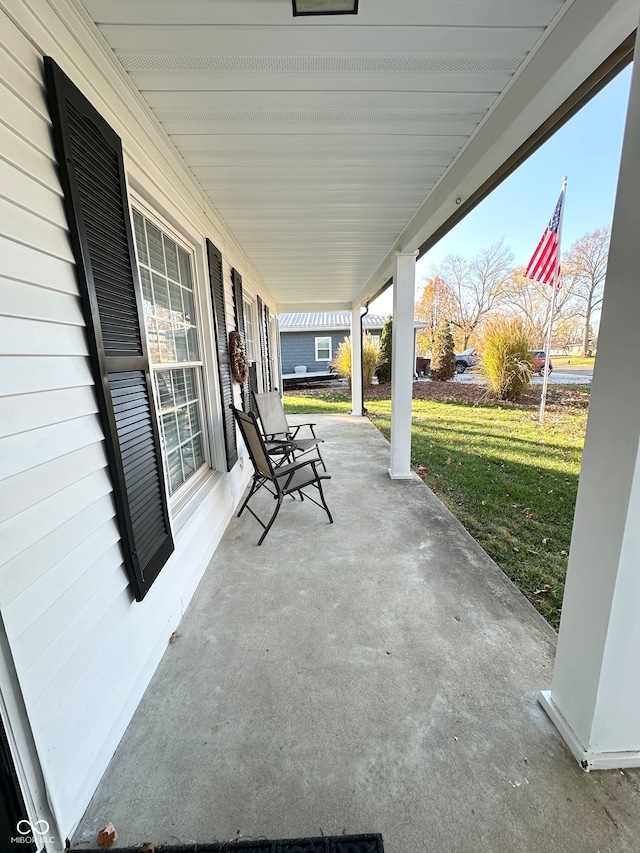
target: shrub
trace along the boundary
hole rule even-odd
[[[379,362],[380,348],[374,341],[369,333],[365,332],[363,337],[362,354],[363,376],[363,386],[365,390],[371,387],[372,379]],[[347,379],[351,389],[352,358],[351,339],[349,335],[338,347],[336,355],[331,364],[333,371],[343,378]]]
[[[381,335],[379,358],[379,365],[377,370],[378,376],[380,382],[387,382],[391,380],[392,346],[392,319],[389,315],[384,324]]]
[[[444,320],[438,324],[432,349],[431,368],[430,374],[432,379],[444,381],[449,380],[455,375],[455,357],[453,336],[448,321]]]
[[[520,317],[508,318],[499,316],[488,320],[485,324],[479,345],[482,356],[482,372],[488,380],[491,389],[499,399],[512,401],[517,400],[530,384],[533,366],[529,347],[529,343],[524,324]]]

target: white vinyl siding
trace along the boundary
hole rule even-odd
[[[51,146],[49,121],[40,71],[41,57],[0,11],[1,39],[11,38],[11,53],[0,47],[0,99],[4,124],[0,125],[0,517],[0,605],[2,619],[43,763],[54,787],[67,788],[70,799],[80,796],[86,769],[76,779],[68,775],[69,764],[55,766],[54,756],[82,767],[82,745],[101,712],[91,692],[86,689],[88,673],[100,663],[101,648],[110,643],[114,628],[106,627],[98,637],[94,626],[109,597],[95,598],[98,589],[110,586],[126,608],[131,600],[121,558],[101,426],[98,418],[81,307],[55,160]],[[47,726],[59,726],[71,713],[81,716],[81,722],[65,741],[48,737]],[[83,648],[84,666],[73,659],[76,649]],[[77,685],[73,700],[68,685]],[[54,803],[64,799],[54,791]]]
[[[332,357],[332,338],[327,336],[315,338],[315,361],[330,361]]]
[[[225,248],[223,262],[228,321],[233,329],[230,268],[238,268],[254,293],[265,292],[244,254],[210,207],[203,209],[201,192],[114,67],[115,60],[89,29],[76,40],[53,5],[13,3],[11,19],[0,2],[0,506],[0,630],[5,632],[17,679],[8,683],[0,666],[0,688],[12,713],[20,715],[23,700],[28,718],[7,718],[16,731],[24,721],[34,740],[47,784],[45,793],[64,834],[71,835],[109,762],[244,490],[250,473],[236,465],[231,474],[204,470],[187,512],[174,516],[176,549],[143,602],[135,602],[121,558],[120,541],[79,296],[45,98],[41,56],[52,55],[122,137],[127,174],[139,197],[176,227],[191,247],[194,278],[203,284],[196,308],[201,322],[198,357],[203,364],[203,421],[210,425],[215,459],[222,463],[224,456],[204,248],[206,236]],[[21,761],[33,763],[30,755],[20,754]]]

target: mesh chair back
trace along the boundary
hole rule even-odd
[[[261,435],[256,422],[254,413],[245,413],[234,408],[233,410],[253,464],[255,468],[262,476],[272,480],[274,478],[273,469]]]
[[[277,391],[254,394],[255,402],[265,435],[272,435],[287,434],[289,430],[289,426],[285,414],[282,399]]]

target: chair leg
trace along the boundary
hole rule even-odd
[[[247,497],[243,503],[238,513],[236,514],[239,518],[246,507],[248,503],[251,498],[255,493],[260,486],[258,479],[254,476],[252,485],[249,493]]]
[[[328,516],[330,523],[333,523],[333,519],[329,509],[326,503],[322,487],[320,479],[316,484],[319,491],[320,496],[323,508],[324,508]]]
[[[276,508],[271,518],[266,526],[264,531],[257,544],[260,546],[267,535],[272,525],[275,520],[281,506],[282,502],[282,495],[278,495],[278,500]]]

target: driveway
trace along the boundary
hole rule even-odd
[[[593,370],[586,368],[580,368],[568,369],[563,367],[562,372],[553,370],[549,378],[549,384],[572,384],[587,385],[591,383]],[[481,374],[476,370],[467,371],[463,374],[456,374],[451,381],[472,384],[484,384],[485,382]],[[542,385],[543,381],[542,377],[535,375],[532,378],[532,385]]]

